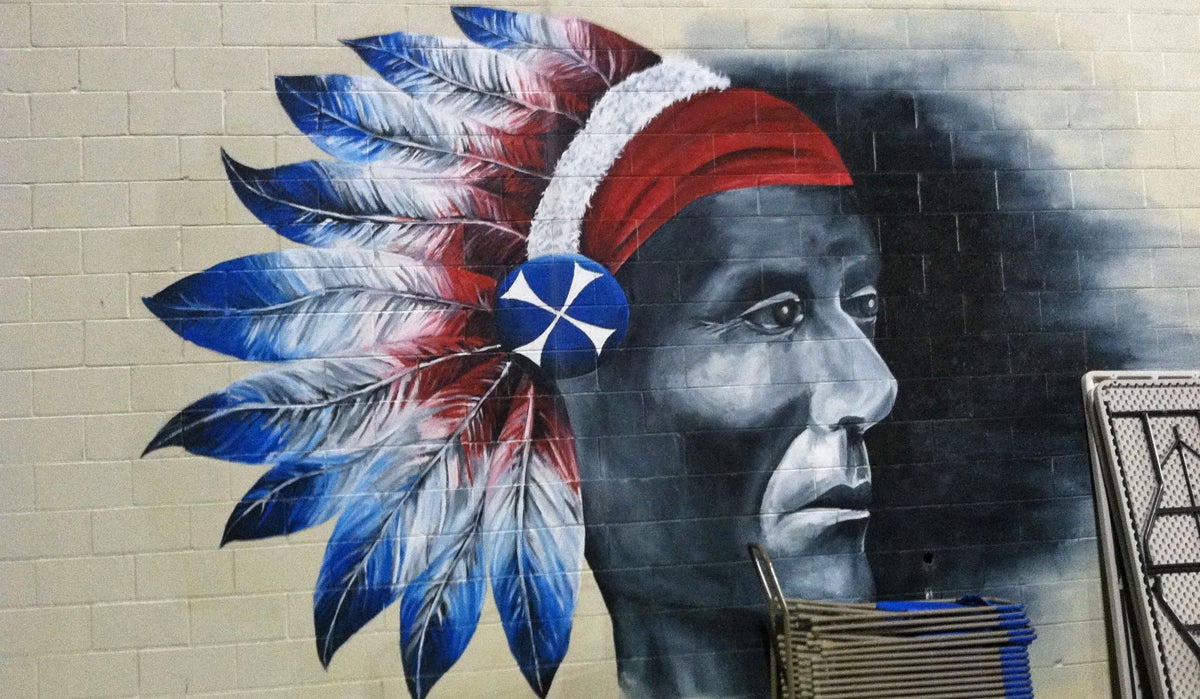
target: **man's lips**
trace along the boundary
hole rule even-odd
[[[825,509],[866,510],[870,503],[870,481],[862,481],[855,486],[840,484],[829,489],[815,499],[803,505],[800,509]]]
[[[865,448],[860,431],[856,429],[810,427],[800,434],[790,445],[768,481],[760,506],[760,516],[776,517],[808,509],[832,509],[863,510],[868,506],[870,497],[870,477]]]
[[[861,553],[869,513],[870,475],[861,431],[856,426],[828,428],[812,425],[793,440],[769,479],[760,504],[759,521],[762,541],[774,555],[802,555],[824,553]]]

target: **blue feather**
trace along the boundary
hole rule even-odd
[[[456,398],[442,403],[458,423],[436,458],[438,464],[415,492],[405,520],[412,534],[401,577],[407,583],[401,601],[401,656],[411,695],[421,699],[461,655],[478,624],[485,584],[482,560],[481,528],[487,479],[479,468],[466,444],[492,431],[497,404],[505,401],[488,401],[506,382],[511,366],[508,362],[498,362],[471,384],[477,387],[469,399]]]
[[[561,38],[549,35],[545,16],[515,12],[480,6],[456,6],[451,8],[453,18],[465,35],[474,42],[493,49],[554,48],[562,43]]]
[[[340,75],[319,76],[276,76],[275,83],[277,96],[284,110],[300,130],[311,138],[314,144],[334,156],[350,162],[362,162],[375,159],[397,148],[418,145],[407,133],[402,115],[411,114],[415,103],[409,96],[382,82],[370,78]],[[449,148],[424,148],[431,157],[445,158],[453,154]],[[434,128],[426,136],[443,139],[456,133]]]
[[[221,545],[238,540],[252,540],[292,533],[322,523],[340,512],[345,502],[344,493],[360,460],[340,454],[326,459],[309,459],[282,462],[273,467],[256,482],[234,509],[226,523]]]
[[[371,413],[384,413],[395,376],[390,375],[395,369],[383,359],[345,360],[334,375],[342,379],[339,383],[332,380],[325,362],[313,362],[253,375],[232,384],[191,404],[168,422],[146,448],[147,452],[168,446],[180,446],[195,454],[245,463],[264,463],[287,459],[301,459],[327,446],[336,448],[357,430],[357,421],[368,419]],[[382,421],[377,416],[374,421],[386,425],[396,416],[384,414]],[[374,395],[375,405],[366,400]]]
[[[531,688],[540,697],[546,696],[557,669],[567,650],[578,586],[583,544],[581,503],[576,485],[568,480],[575,471],[573,447],[557,433],[561,407],[554,396],[540,395],[528,381],[515,397],[501,437],[506,447],[498,450],[493,461],[484,512],[484,541],[493,595],[513,655]]]
[[[201,346],[246,360],[269,361],[378,354],[385,345],[443,332],[447,325],[461,327],[471,315],[486,312],[477,287],[475,300],[445,298],[454,288],[445,278],[439,279],[434,269],[409,258],[378,252],[351,250],[312,250],[296,249],[229,260],[175,283],[143,302],[177,334]]]
[[[470,367],[491,358],[488,354],[464,350],[421,363],[396,357],[371,357],[319,362],[306,362],[246,377],[191,404],[165,424],[146,448],[146,453],[168,446],[180,446],[194,454],[243,463],[271,463],[312,458],[328,458],[335,454],[361,454],[377,446],[411,438],[414,420],[423,415],[413,403],[414,394],[433,391]]]
[[[486,582],[480,564],[482,552],[476,522],[435,558],[426,569],[408,584],[401,599],[400,614],[401,638],[400,645],[402,661],[410,693],[416,699],[423,699],[437,682],[461,656],[478,625]]]
[[[551,82],[511,57],[465,42],[458,42],[430,36],[396,33],[345,41],[370,67],[395,86],[429,104],[436,105],[444,112],[464,115],[510,133],[544,130],[565,120],[577,128],[583,125],[583,116],[589,105],[568,92],[559,92]]]
[[[617,83],[633,73],[653,65],[659,60],[657,55],[641,46],[611,31],[577,18],[551,16],[514,12],[485,7],[453,7],[452,12],[456,23],[471,40],[484,46],[507,52],[544,74],[552,75],[563,90],[600,91]]]
[[[373,491],[360,489],[341,514],[329,540],[314,591],[313,608],[317,650],[322,664],[327,667],[336,651],[355,633],[398,598],[403,585],[399,574],[403,563],[406,532],[400,508],[420,476],[408,468],[399,468],[394,476],[392,485],[386,490]],[[381,466],[388,462],[385,456],[377,459]]]
[[[345,161],[360,162],[395,159],[406,166],[435,171],[462,166],[462,160],[502,167],[525,175],[544,177],[549,174],[544,143],[538,135],[517,136],[503,133],[468,119],[469,113],[453,116],[441,113],[381,80],[361,75],[277,76],[276,88],[279,101],[298,128],[323,150]]]
[[[524,522],[512,516],[517,510],[510,510],[501,530],[493,520],[485,539],[493,596],[499,611],[510,649],[528,683],[538,696],[545,697],[558,667],[567,652],[580,573],[581,529],[578,525],[566,527],[549,523],[531,504]],[[527,501],[531,498],[526,494],[512,494],[513,501],[523,498]],[[534,487],[548,489],[549,483],[541,483]],[[562,497],[553,493],[552,498]]]
[[[420,179],[411,171],[312,161],[261,170],[245,166],[223,154],[228,177],[240,199],[259,219],[290,240],[318,247],[354,247],[383,250],[428,260],[461,259],[462,248],[482,247],[477,256],[492,255],[487,261],[496,264],[515,257],[524,247],[528,216],[499,195],[461,181]]]
[[[448,438],[384,450],[356,481],[355,488],[330,537],[314,592],[313,612],[318,654],[325,667],[345,641],[396,600],[416,574],[413,566],[424,566],[431,551],[440,552],[443,540],[430,534],[447,525],[447,518],[463,518],[463,512],[447,505],[459,501],[468,489],[451,489],[448,475],[457,454],[453,432]]]

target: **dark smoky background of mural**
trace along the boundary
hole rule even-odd
[[[1102,98],[1089,110],[1086,92],[1050,91],[1022,98],[1021,90],[946,90],[946,60],[871,70],[822,65],[820,51],[748,59],[725,56],[719,64],[741,84],[766,90],[793,102],[832,136],[854,177],[860,207],[875,225],[883,269],[876,345],[898,380],[898,398],[889,418],[866,435],[875,479],[868,548],[880,597],[951,596],[968,590],[1026,600],[1040,623],[1079,621],[1099,612],[1098,556],[1080,382],[1086,370],[1131,368],[1182,369],[1200,366],[1196,290],[1200,261],[1195,231],[1181,230],[1178,213],[1144,197],[1140,181],[1114,170],[1097,188],[1095,171],[1105,166],[1098,129],[1107,126]],[[1069,160],[1059,155],[1054,135],[1093,137],[1094,151],[1075,149]],[[1013,104],[1036,110],[1036,131]],[[959,73],[996,71],[996,66],[957,66]],[[1057,66],[1064,71],[1087,71],[1088,66]]]

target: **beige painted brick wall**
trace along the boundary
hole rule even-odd
[[[149,316],[139,301],[189,271],[284,244],[242,208],[225,183],[217,152],[224,146],[258,167],[315,157],[274,101],[272,74],[365,71],[336,39],[391,30],[457,34],[442,5],[363,2],[41,2],[0,3],[0,691],[10,697],[207,695],[407,697],[396,654],[395,611],[391,610],[350,641],[326,673],[312,651],[311,590],[328,527],[282,540],[218,548],[224,517],[259,470],[169,452],[139,459],[146,442],[173,411],[249,370],[217,355],[186,345]],[[865,72],[908,59],[938,66],[930,79],[993,105],[998,126],[1019,129],[1052,155],[1030,155],[1067,172],[1075,200],[1104,200],[1117,208],[1167,210],[1194,235],[1200,224],[1200,7],[1192,0],[893,0],[590,0],[527,5],[587,17],[656,48],[712,55],[751,50],[767,61],[811,60]],[[1102,624],[1090,599],[1039,630],[1037,687],[1051,699],[1105,697]],[[617,697],[609,625],[595,585],[586,575],[571,650],[551,693],[557,697]],[[443,681],[434,696],[528,697],[528,690],[510,660],[494,610],[489,610],[461,665]]]

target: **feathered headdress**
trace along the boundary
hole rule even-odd
[[[172,446],[223,460],[271,466],[230,514],[221,544],[287,534],[336,518],[313,595],[318,656],[326,666],[339,646],[385,608],[400,601],[400,651],[411,694],[422,698],[462,654],[479,618],[487,578],[513,655],[533,690],[543,697],[567,648],[583,550],[579,476],[572,435],[553,377],[585,370],[621,338],[625,302],[611,274],[658,225],[703,194],[761,184],[849,184],[845,169],[825,135],[791,107],[760,92],[729,89],[727,79],[689,60],[667,59],[587,21],[473,8],[453,8],[454,18],[473,43],[400,33],[345,42],[384,79],[341,75],[277,77],[277,96],[294,123],[336,161],[311,161],[267,169],[250,168],[223,154],[228,177],[240,199],[259,219],[290,240],[309,246],[226,261],[168,287],[144,303],[175,332],[194,343],[241,359],[283,363],[194,402],[163,426],[146,451]]]

